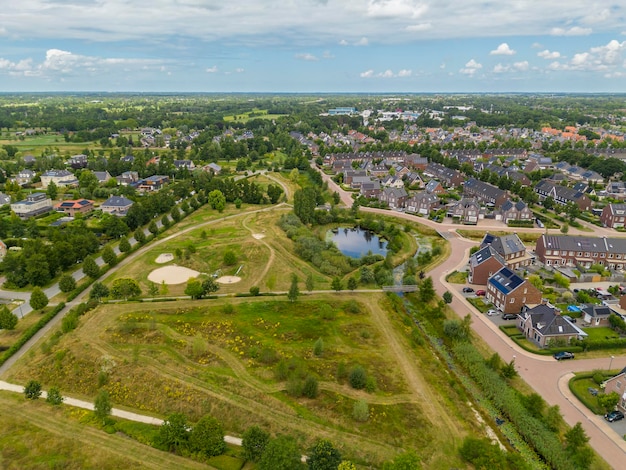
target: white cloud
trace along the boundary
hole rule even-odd
[[[428,9],[428,5],[423,4],[412,0],[370,0],[367,10],[367,16],[377,18],[417,18],[423,15]]]
[[[324,51],[322,57],[325,59],[333,59],[336,57],[329,51]]]
[[[392,78],[395,76],[393,72],[389,69],[379,74],[378,76],[382,78]]]
[[[490,55],[513,55],[517,52],[513,50],[512,50],[507,43],[502,43],[494,50],[490,51]]]
[[[538,56],[545,59],[557,59],[561,57],[561,54],[557,51],[550,51],[546,49],[536,54]]]
[[[214,66],[211,67],[206,69],[206,72],[209,73],[214,73],[218,72],[218,67],[214,65]]]
[[[464,68],[460,68],[459,72],[465,75],[472,76],[474,76],[477,71],[483,67],[482,64],[478,63],[475,59],[472,59],[466,63]]]
[[[373,77],[386,79],[395,78],[406,78],[412,76],[413,74],[412,70],[406,69],[402,69],[395,73],[390,69],[377,73],[372,69],[366,71],[359,74],[361,78],[375,78]]]
[[[296,54],[295,57],[296,58],[300,60],[309,61],[319,61],[319,58],[309,53],[299,53],[301,54]]]
[[[590,28],[586,28],[575,26],[568,29],[558,27],[552,28],[550,34],[556,36],[587,36],[589,35],[594,31]]]
[[[549,66],[549,70],[566,70],[589,71],[595,71],[609,73],[615,73],[620,71],[626,69],[625,57],[626,53],[626,41],[622,42],[616,40],[612,40],[603,46],[592,47],[587,51],[574,54],[569,62],[552,62]]]
[[[366,46],[369,44],[369,40],[365,37],[361,37],[360,39],[350,42],[344,39],[343,39],[339,41],[339,45],[344,46]]]
[[[415,24],[407,26],[406,29],[408,31],[414,32],[427,31],[432,29],[432,24],[430,23],[422,23],[418,24]]]
[[[494,67],[493,72],[496,73],[504,73],[509,71],[511,67],[503,65],[499,63],[495,66]]]
[[[374,71],[371,69],[364,72],[360,73],[360,77],[363,78],[370,78],[374,76]]]
[[[513,68],[518,71],[527,71],[529,68],[529,62],[527,61],[519,61],[521,62],[516,62],[513,64]]]
[[[412,75],[412,71],[411,70],[403,69],[398,72],[398,77],[409,77]]]
[[[235,73],[242,73],[246,70],[243,68],[236,68],[235,71]]]

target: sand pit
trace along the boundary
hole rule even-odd
[[[241,281],[241,277],[235,276],[223,276],[217,279],[216,278],[216,282],[222,284],[229,284],[236,283]]]
[[[160,255],[156,258],[155,262],[159,264],[163,264],[173,260],[174,258],[173,254],[171,253],[164,253]]]
[[[149,280],[158,284],[164,283],[167,284],[179,284],[186,283],[188,279],[197,277],[200,273],[191,269],[179,266],[166,266],[153,270],[148,276]]]
[[[261,233],[254,233],[256,234],[252,234],[253,238],[257,239],[258,240],[265,238],[265,234]]]

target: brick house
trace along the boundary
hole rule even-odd
[[[616,228],[620,228],[626,226],[626,204],[607,204],[603,209],[600,219],[605,227]]]
[[[92,211],[94,207],[94,201],[89,200],[85,199],[80,199],[76,200],[69,200],[63,201],[55,205],[54,209],[59,212],[63,212],[69,216],[73,217],[77,214],[83,214]]]
[[[516,233],[501,236],[497,236],[487,233],[481,242],[481,247],[492,246],[495,250],[505,261],[506,265],[512,269],[519,269],[520,267],[532,264],[533,257],[527,255],[526,248],[522,241]]]
[[[475,197],[480,201],[490,204],[497,208],[501,207],[509,199],[506,191],[499,189],[499,188],[488,183],[483,182],[474,178],[470,178],[463,184],[463,191],[466,195]]]
[[[425,189],[426,192],[434,194],[442,194],[446,192],[445,188],[444,188],[440,182],[434,179],[432,179],[426,184]]]
[[[609,326],[609,316],[613,313],[611,309],[604,305],[590,304],[586,304],[582,310],[583,316],[583,321],[590,326]]]
[[[421,192],[413,195],[412,197],[407,199],[405,205],[407,211],[418,214],[427,215],[433,210],[437,209],[440,204],[439,198],[434,194],[430,194],[426,192]]]
[[[478,221],[480,213],[480,206],[474,199],[462,198],[461,200],[450,206],[447,212],[447,216],[452,218],[460,223],[468,225],[476,225]]]
[[[482,285],[487,285],[488,279],[505,266],[505,261],[495,249],[489,245],[488,245],[473,254],[469,260],[470,271],[468,281],[473,284]]]
[[[604,382],[604,390],[605,394],[611,394],[609,393],[614,392],[619,395],[620,399],[617,405],[617,409],[625,413],[626,413],[626,368],[623,368],[618,374]]]
[[[465,179],[465,175],[460,172],[456,170],[450,169],[438,163],[430,163],[423,172],[427,175],[439,180],[444,186],[449,187],[457,187],[461,185]]]
[[[378,197],[381,202],[385,202],[391,209],[398,208],[403,208],[407,199],[408,199],[408,194],[404,188],[400,188],[386,187],[381,192]]]
[[[523,201],[514,202],[509,199],[500,208],[502,220],[506,223],[509,223],[509,221],[518,220],[533,220],[533,213]]]
[[[540,304],[532,308],[523,308],[518,317],[518,327],[524,334],[526,338],[543,348],[548,346],[551,341],[563,341],[568,344],[571,340],[585,335],[582,331],[578,329],[563,317],[557,314],[554,308],[544,304]]]
[[[548,197],[552,197],[557,204],[564,205],[571,203],[575,203],[581,211],[588,211],[591,209],[592,203],[591,199],[583,192],[579,191],[563,186],[554,184],[546,180],[542,180],[534,187],[534,191],[538,194],[541,200],[544,200]]]
[[[507,267],[504,267],[487,280],[486,299],[493,304],[504,313],[519,313],[525,304],[539,304],[542,298],[542,294],[536,287]]]
[[[542,235],[537,241],[535,252],[539,261],[548,266],[554,266],[558,265],[572,267],[581,266],[588,269],[594,264],[601,264],[612,270],[620,270],[626,268],[626,239],[620,238],[573,236]]]
[[[360,187],[360,194],[367,198],[377,198],[381,191],[380,186],[380,182],[377,180],[374,181],[370,180],[369,181],[362,183]]]

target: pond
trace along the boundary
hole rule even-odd
[[[327,231],[326,241],[332,241],[343,254],[352,258],[360,258],[371,252],[371,254],[378,254],[385,256],[387,252],[387,242],[381,238],[374,232],[356,227],[339,227],[339,228]]]

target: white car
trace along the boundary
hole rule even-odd
[[[499,310],[491,309],[487,311],[487,315],[490,316],[496,316],[500,314]]]

